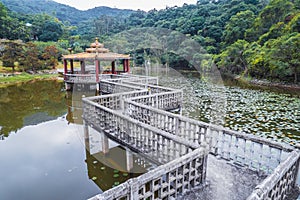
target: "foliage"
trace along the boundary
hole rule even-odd
[[[115,8],[111,8],[102,6],[103,7],[98,7],[84,11],[65,5],[58,3],[54,1],[44,0],[28,0],[24,1],[14,0],[1,0],[4,5],[9,9],[14,12],[22,14],[28,14],[32,15],[41,14],[45,14],[57,18],[64,23],[67,22],[74,26],[85,23],[85,21],[94,19],[102,15],[111,16],[115,17],[116,16],[122,16],[126,17],[135,11],[131,10],[123,10]]]
[[[249,45],[248,41],[242,40],[237,40],[236,42],[227,47],[226,48],[219,56],[216,60],[218,60],[217,64],[222,71],[228,71],[233,74],[238,74],[247,73],[248,68],[248,64],[245,55],[244,55]]]
[[[30,57],[19,59],[18,55],[11,54],[14,58],[3,60],[5,65],[12,65],[12,59],[25,69],[41,69],[56,66],[62,55],[68,53],[67,49],[71,48],[74,53],[82,52],[88,47],[93,38],[98,37],[113,51],[121,53],[131,53],[137,64],[144,65],[147,60],[176,68],[184,68],[203,67],[204,63],[210,63],[209,59],[212,55],[221,72],[237,75],[249,75],[257,78],[293,82],[299,82],[300,71],[298,62],[300,22],[300,0],[278,0],[198,0],[197,4],[191,5],[185,4],[181,7],[175,6],[160,10],[154,9],[148,12],[142,11],[121,10],[103,7],[82,11],[51,1],[43,0],[42,4],[37,0],[28,0],[25,6],[24,1],[10,0],[1,0],[11,9],[7,10],[0,2],[0,37],[15,40],[20,39],[27,43],[21,48]],[[34,66],[28,61],[37,59],[38,66]],[[4,54],[4,45],[0,45],[0,53]],[[9,10],[17,11],[15,14]],[[27,6],[31,4],[36,6]]]
[[[244,35],[246,30],[250,28],[254,21],[254,17],[255,15],[252,11],[248,10],[244,11],[242,11],[232,16],[225,26],[225,30],[223,34],[223,39],[224,45],[228,45],[233,43],[239,39],[244,39]]]
[[[37,47],[34,43],[30,42],[29,42],[25,45],[27,46],[24,46],[22,54],[23,55],[21,59],[20,64],[23,68],[23,71],[31,70],[35,72],[38,68],[39,69],[41,64],[39,58],[39,52]]]
[[[47,46],[44,50],[44,53],[42,55],[43,59],[47,62],[45,62],[46,66],[50,66],[55,69],[58,64],[58,58],[59,56],[58,52],[59,52],[57,48],[55,47],[57,46],[52,45],[51,46]]]
[[[246,33],[246,39],[250,41],[254,41],[258,39],[260,35],[261,35],[268,32],[269,30],[273,25],[283,21],[293,12],[294,8],[294,7],[293,3],[287,0],[271,0],[269,4],[260,12],[258,17],[256,18],[252,28],[247,30]]]
[[[293,78],[294,83],[298,83],[298,77],[300,70],[300,33],[295,34],[294,32],[293,34],[287,35],[281,37],[276,40],[271,40],[268,45],[269,47],[269,60],[271,72],[271,75],[282,80],[284,80],[292,76]]]
[[[22,54],[22,48],[24,44],[22,41],[16,40],[15,41],[9,40],[1,40],[1,46],[3,46],[1,56],[2,54],[1,58],[4,67],[11,67],[14,72],[15,66],[15,62],[16,62],[20,61]]]
[[[58,41],[63,32],[61,25],[52,21],[53,22],[49,21],[51,22],[47,21],[49,22],[45,22],[42,27],[42,34],[40,36],[40,40],[45,42],[50,41]]]

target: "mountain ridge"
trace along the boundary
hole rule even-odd
[[[71,25],[76,25],[83,21],[91,19],[96,18],[103,15],[113,16],[117,16],[121,17],[123,16],[127,16],[136,11],[132,10],[126,9],[111,8],[106,6],[102,6],[93,8],[86,10],[80,10],[76,8],[50,0],[27,0],[23,1],[17,0],[0,0],[8,9],[14,12],[24,14],[41,14],[43,13],[57,17],[60,21],[69,21]]]

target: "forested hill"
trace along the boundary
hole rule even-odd
[[[174,33],[169,39],[174,40],[176,34],[182,34],[198,42],[214,61],[221,72],[245,77],[298,83],[300,78],[300,0],[198,0],[197,4],[191,5],[185,4],[181,7],[175,6],[160,10],[140,11],[121,10],[101,7],[85,11],[81,11],[71,7],[56,3],[51,0],[28,0],[24,1],[14,0],[0,0],[11,10],[7,10],[0,2],[0,38],[5,38],[11,40],[19,39],[28,42],[56,42],[56,45],[63,49],[72,48],[74,52],[82,52],[94,38],[98,37],[107,44],[111,41],[118,41],[122,49],[131,47],[123,37],[114,36],[121,32],[138,28],[168,29]],[[190,64],[178,55],[167,54],[160,61],[168,60],[171,67],[182,68],[190,68]],[[142,46],[146,41],[138,40],[138,34],[130,36]],[[198,59],[201,66],[206,62],[199,53]],[[187,49],[182,49],[181,55],[190,53],[187,45]],[[32,12],[38,12],[43,14],[27,15]],[[65,22],[69,20],[73,22],[72,26]],[[129,48],[128,52],[135,51]],[[144,64],[142,58],[140,63]]]
[[[23,1],[17,0],[0,0],[8,9],[14,12],[21,14],[47,14],[56,17],[63,22],[67,21],[71,23],[72,25],[76,25],[83,21],[90,19],[96,18],[102,15],[111,16],[128,16],[135,11],[131,10],[121,9],[105,7],[103,6],[83,11],[67,5],[61,4],[51,0],[21,0]]]

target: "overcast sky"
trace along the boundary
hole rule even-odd
[[[127,9],[131,9],[135,10],[139,9],[143,10],[148,11],[154,8],[158,9],[157,10],[166,8],[166,6],[172,7],[173,6],[178,5],[176,6],[181,6],[185,3],[190,4],[194,4],[198,1],[196,0],[144,0],[146,1],[140,0],[54,0],[54,1],[74,7],[81,10],[85,10],[96,7],[101,6],[106,6],[114,8]]]

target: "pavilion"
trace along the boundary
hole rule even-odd
[[[90,48],[87,48],[85,52],[75,54],[63,55],[64,71],[64,80],[66,84],[66,89],[70,89],[74,83],[86,84],[99,83],[102,73],[109,74],[114,74],[125,73],[129,72],[130,68],[129,62],[130,58],[130,55],[114,53],[109,51],[109,49],[105,48],[103,44],[99,43],[98,38],[96,38],[95,42],[90,45]],[[110,63],[110,67],[108,70],[103,68],[105,67],[101,65],[102,62]],[[74,68],[74,61],[80,62],[80,70]],[[119,62],[123,65],[121,71],[116,65],[117,62]],[[92,63],[92,65],[89,64]]]

